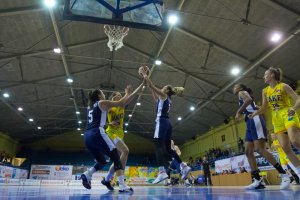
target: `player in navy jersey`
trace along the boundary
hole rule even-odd
[[[167,163],[163,154],[167,153],[171,157],[175,159],[180,165],[181,172],[183,181],[185,180],[192,169],[184,163],[180,158],[176,152],[171,147],[172,130],[172,126],[170,121],[169,116],[171,101],[171,95],[178,95],[183,92],[183,88],[175,88],[169,85],[164,86],[162,89],[157,89],[152,82],[148,77],[146,71],[143,71],[142,74],[152,92],[154,98],[157,103],[156,115],[155,124],[155,131],[154,135],[156,150],[156,154],[157,162],[159,166],[159,173],[157,178],[152,182],[155,184],[160,182],[168,178],[164,165]]]
[[[87,119],[87,123],[85,132],[84,136],[84,140],[86,148],[90,154],[94,157],[97,163],[81,175],[82,182],[84,187],[91,190],[91,178],[93,173],[99,170],[105,166],[106,162],[105,154],[113,161],[114,165],[114,169],[118,179],[119,183],[119,192],[125,192],[132,191],[132,188],[127,186],[124,180],[124,166],[122,166],[118,152],[114,144],[110,139],[106,133],[104,127],[106,124],[107,115],[107,111],[112,107],[116,107],[124,104],[128,100],[130,87],[127,86],[124,97],[117,101],[113,101],[105,100],[105,96],[103,92],[99,89],[94,90],[89,93],[89,106],[87,110],[88,114]]]
[[[265,149],[265,144],[267,140],[267,130],[266,126],[265,121],[262,115],[258,115],[252,118],[248,116],[252,114],[259,108],[255,105],[253,94],[251,89],[242,84],[236,84],[233,89],[233,93],[238,96],[239,100],[239,104],[240,106],[236,113],[235,118],[238,122],[242,113],[246,122],[245,151],[251,170],[251,173],[253,177],[253,183],[246,187],[246,189],[261,189],[265,187],[262,182],[262,178],[260,177],[259,172],[254,154],[254,151],[258,153],[267,159],[277,170],[281,174],[286,174],[285,170],[282,167],[276,160],[270,152]],[[288,184],[284,181],[281,182],[281,187],[288,187]]]

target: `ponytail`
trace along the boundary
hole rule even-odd
[[[279,68],[270,67],[268,70],[275,75],[274,76],[274,77],[276,81],[281,82],[282,80],[282,74],[283,74],[281,69]]]
[[[167,85],[168,92],[167,96],[168,95],[170,98],[172,95],[183,96],[183,94],[184,88],[182,87],[174,87],[170,85]]]
[[[176,95],[181,97],[182,95],[183,97],[184,88],[182,87],[174,87],[173,90]]]

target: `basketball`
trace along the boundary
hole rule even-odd
[[[150,69],[146,66],[141,66],[138,71],[139,75],[142,77],[144,77],[144,73],[145,74],[148,76],[150,73]]]

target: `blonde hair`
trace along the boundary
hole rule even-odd
[[[173,91],[175,94],[175,95],[179,96],[183,96],[184,88],[182,87],[175,87],[174,86]]]
[[[274,76],[275,80],[281,82],[282,78],[282,74],[283,74],[281,69],[279,68],[270,67],[268,70],[272,73],[274,74]]]

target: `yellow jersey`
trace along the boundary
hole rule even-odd
[[[283,108],[287,108],[291,107],[291,104],[290,99],[288,95],[285,91],[283,87],[283,83],[279,83],[273,88],[272,88],[269,86],[264,89],[264,93],[267,99],[268,105],[273,111],[276,111]]]
[[[124,107],[120,106],[116,107],[112,107],[108,113],[107,115],[108,121],[108,126],[106,130],[107,132],[114,131],[123,131],[124,119],[125,111]],[[116,126],[111,124],[113,121],[118,123],[118,125]]]

